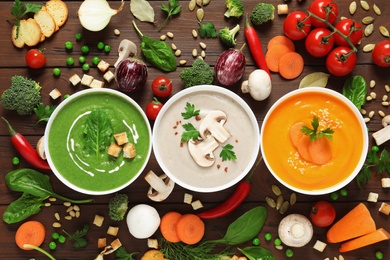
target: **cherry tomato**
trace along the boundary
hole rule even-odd
[[[375,64],[380,67],[390,67],[390,40],[384,40],[376,44],[372,52],[372,58]]]
[[[305,47],[309,54],[310,54],[315,57],[323,57],[327,55],[332,49],[334,45],[334,39],[332,34],[331,31],[325,28],[315,28],[310,32],[305,41]]]
[[[332,75],[337,76],[344,76],[350,73],[354,68],[356,64],[356,59],[357,61],[356,54],[351,49],[351,48],[343,46],[341,46],[332,50],[328,55],[326,61],[326,66],[328,70]]]
[[[283,25],[283,29],[286,36],[292,40],[300,40],[305,38],[309,32],[311,27],[311,21],[307,13],[300,11],[296,11],[292,12],[286,17]]]
[[[333,24],[337,18],[339,10],[337,5],[334,0],[314,0],[310,5],[308,10],[313,14],[323,19],[326,19],[327,13],[328,12],[329,12],[328,21],[330,24]],[[328,27],[325,23],[313,17],[311,17],[311,24],[315,27]]]
[[[25,60],[28,67],[29,67],[33,69],[38,69],[43,67],[46,63],[46,58],[42,51],[43,50],[34,49],[30,49],[26,54]]]
[[[151,88],[154,95],[162,98],[167,97],[171,94],[172,88],[172,81],[168,78],[163,76],[159,76],[153,80]]]
[[[146,113],[147,117],[151,120],[155,120],[163,105],[161,102],[159,102],[155,97],[152,101],[147,104],[146,109]]]
[[[336,211],[333,205],[330,203],[326,201],[317,201],[313,206],[311,210],[310,217],[311,220],[313,224],[319,227],[325,227],[329,226],[334,222],[336,215]]]
[[[346,19],[339,21],[334,27],[346,36],[348,36],[352,44],[354,45],[358,44],[361,39],[362,39],[363,33],[361,25],[357,22],[351,19]],[[336,33],[334,35],[334,39],[336,44],[342,46],[349,46],[348,42],[340,35],[340,34]]]

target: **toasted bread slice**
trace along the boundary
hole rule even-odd
[[[56,30],[57,26],[55,21],[52,15],[47,11],[44,8],[34,14],[34,18],[40,26],[42,33],[46,38],[51,37]]]
[[[17,31],[17,27],[13,25],[12,34],[12,41],[15,46],[19,48],[23,48],[24,46],[25,45],[30,46],[34,46],[38,44],[40,42],[42,33],[39,24],[32,18],[30,18],[26,20],[24,19],[20,21],[20,26],[18,32]]]
[[[50,0],[46,2],[45,7],[48,12],[52,15],[58,27],[59,27],[63,26],[66,21],[68,17],[68,8],[65,2],[61,0]]]

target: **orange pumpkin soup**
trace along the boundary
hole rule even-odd
[[[304,91],[291,96],[281,102],[271,110],[267,116],[266,125],[263,125],[261,135],[263,155],[269,167],[277,177],[291,187],[305,191],[321,190],[338,185],[349,177],[359,163],[364,149],[364,135],[367,135],[366,129],[362,127],[353,110],[340,100],[329,93]],[[330,128],[334,130],[333,136],[329,143],[331,151],[331,160],[322,165],[314,164],[303,159],[296,149],[290,136],[290,128],[295,124],[302,121],[305,125],[310,126],[314,116],[318,117],[321,129]]]

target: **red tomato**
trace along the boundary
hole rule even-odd
[[[390,40],[384,40],[376,44],[372,52],[372,58],[375,64],[380,67],[390,67]]]
[[[343,46],[341,46],[332,50],[327,57],[326,62],[326,66],[328,70],[332,75],[337,76],[344,76],[350,73],[354,68],[356,64],[356,59],[357,61],[356,54],[351,49],[351,48]]]
[[[163,106],[164,105],[155,98],[152,101],[147,104],[146,109],[146,113],[147,117],[151,120],[155,120],[156,119],[158,114]]]
[[[310,32],[305,41],[305,47],[309,54],[310,54],[315,57],[323,57],[327,55],[332,49],[334,45],[334,39],[332,33],[328,29],[324,28],[316,28]]]
[[[42,51],[37,49],[30,49],[27,53],[25,58],[27,66],[33,69],[38,69],[43,67],[46,63],[46,58]]]
[[[327,13],[328,12],[329,12],[328,21],[329,23],[333,24],[337,18],[339,10],[337,5],[334,0],[314,0],[310,5],[308,10],[313,14],[323,19],[326,19]],[[328,27],[325,23],[313,17],[311,17],[311,24],[315,27]]]
[[[313,224],[319,227],[325,227],[329,226],[334,222],[336,215],[336,211],[333,205],[330,203],[326,201],[317,201],[313,206],[311,210],[310,217]]]
[[[334,27],[346,36],[348,36],[352,44],[355,45],[359,43],[359,42],[362,38],[363,34],[362,28],[360,24],[351,19],[346,19],[339,21]],[[349,46],[348,42],[340,35],[340,34],[336,33],[334,35],[334,39],[336,44],[342,46]]]
[[[309,32],[311,27],[311,21],[307,13],[300,11],[294,11],[289,14],[286,18],[283,25],[283,29],[286,36],[292,40],[300,40],[305,38]]]
[[[167,97],[171,94],[172,88],[172,81],[168,78],[163,76],[159,76],[153,80],[151,88],[152,88],[152,92],[153,92],[155,96],[160,97],[162,98]]]

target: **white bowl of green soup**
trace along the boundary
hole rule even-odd
[[[64,184],[78,192],[93,195],[100,195],[114,193],[130,185],[141,174],[149,160],[152,148],[151,129],[146,115],[137,103],[127,95],[112,89],[88,89],[77,92],[66,99],[58,106],[50,117],[45,132],[45,151],[49,165],[54,173]]]

